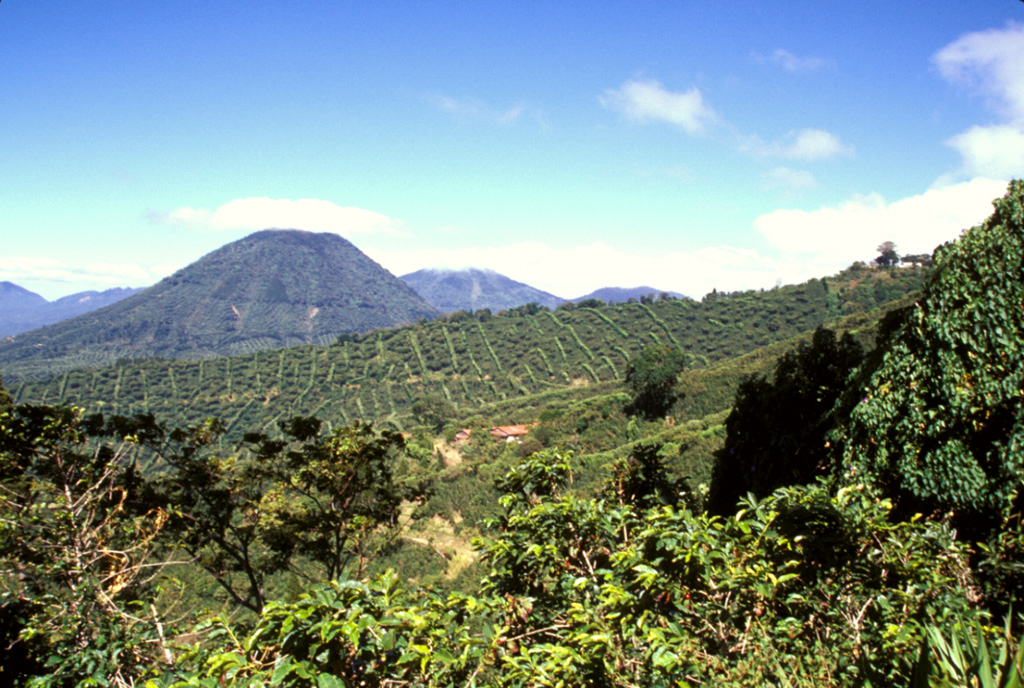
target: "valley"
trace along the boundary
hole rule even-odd
[[[320,633],[312,619],[330,609],[345,610],[355,628],[403,629],[347,640],[343,652],[368,652],[390,676],[450,676],[452,686],[479,674],[498,686],[576,671],[559,656],[570,646],[581,664],[618,676],[633,661],[639,676],[728,675],[734,686],[767,679],[766,666],[750,667],[737,643],[749,642],[810,684],[839,669],[880,681],[900,680],[922,665],[907,660],[926,634],[945,633],[945,612],[991,619],[1021,590],[1014,549],[1019,541],[1019,394],[1020,313],[1012,307],[1020,287],[1003,262],[1021,254],[1023,190],[1017,185],[985,225],[937,251],[933,267],[852,266],[843,273],[773,290],[707,294],[702,300],[646,295],[615,305],[592,299],[549,308],[533,302],[503,310],[454,311],[404,324],[336,335],[336,341],[193,360],[149,357],[34,376],[3,368],[15,410],[1,422],[10,496],[17,495],[26,477],[42,489],[3,503],[16,511],[44,494],[72,474],[86,504],[99,485],[123,501],[112,511],[99,507],[93,527],[114,528],[122,513],[136,525],[105,537],[154,537],[191,555],[189,561],[156,563],[171,581],[151,607],[204,609],[193,619],[265,638],[267,634]],[[639,361],[675,361],[658,413],[640,412]],[[271,651],[308,671],[323,671],[322,660],[295,653],[284,640]],[[854,621],[832,604],[877,608],[858,636],[848,634]],[[1007,634],[982,640],[1009,657],[1019,628],[1007,615]],[[194,649],[214,664],[235,652],[211,639]],[[773,398],[770,428],[751,415],[759,394]],[[45,517],[12,541],[32,548],[32,533],[63,527]],[[267,680],[265,665],[247,659],[235,675]],[[429,619],[419,631],[400,622],[412,609]],[[133,581],[141,570],[128,557],[117,574]],[[916,463],[885,447],[918,447]],[[975,565],[964,548],[973,542],[987,554]],[[70,474],[46,467],[87,461]],[[848,361],[824,378],[842,349]],[[836,633],[824,652],[813,638]],[[961,310],[960,293],[970,293],[971,313]],[[972,588],[953,583],[955,575],[971,576]],[[397,663],[387,653],[405,642]],[[855,553],[876,547],[866,563]]]

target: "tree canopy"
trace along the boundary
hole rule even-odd
[[[666,346],[649,346],[642,350],[638,356],[630,359],[625,379],[627,385],[633,393],[633,408],[639,414],[648,418],[652,418],[664,415],[678,399],[675,390],[678,375],[686,368],[687,356],[677,348]]]
[[[863,348],[848,334],[840,338],[830,330],[818,328],[809,342],[801,343],[796,350],[786,354],[777,361],[772,379],[758,375],[743,382],[738,389],[733,407],[726,421],[727,436],[724,447],[717,452],[707,506],[714,513],[724,514],[733,511],[739,498],[750,492],[761,499],[782,486],[805,484],[829,474],[831,465],[828,436],[834,425],[833,407],[847,386],[848,379],[863,359]]]
[[[896,250],[896,244],[891,241],[886,241],[881,244],[877,248],[879,255],[874,259],[875,263],[881,267],[891,267],[900,263],[900,257]]]
[[[0,380],[0,414],[7,413],[13,410],[14,404],[9,392],[3,385],[1,378]]]
[[[414,418],[421,424],[437,432],[455,417],[455,408],[453,404],[442,396],[437,394],[427,394],[413,403],[411,411]]]

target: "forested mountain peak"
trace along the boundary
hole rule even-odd
[[[199,358],[314,342],[327,343],[342,333],[362,332],[435,316],[438,312],[416,295],[414,291],[337,234],[275,229],[260,231],[217,249],[141,293],[97,311],[19,336],[0,346],[0,363],[8,375],[31,375],[33,370],[57,371],[109,363],[121,358],[149,357]]]

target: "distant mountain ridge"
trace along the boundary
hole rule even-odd
[[[72,294],[50,302],[40,295],[13,283],[6,281],[0,283],[0,337],[10,336],[48,325],[110,305],[141,291],[141,288],[114,288],[101,291],[85,291]]]
[[[264,230],[223,246],[140,293],[96,311],[0,342],[0,369],[5,377],[23,377],[107,364],[123,358],[157,357],[174,358],[206,358],[309,343],[326,344],[342,333],[357,333],[434,317],[439,313],[405,284],[337,234],[284,230]]]
[[[645,286],[630,288],[608,287],[599,289],[586,295],[571,300],[576,303],[590,299],[599,299],[608,304],[619,303],[627,303],[631,299],[639,300],[643,297],[652,296],[657,299],[663,292],[674,298],[687,298],[682,293],[660,290]]]
[[[470,311],[486,309],[497,312],[534,302],[552,309],[567,300],[488,270],[469,268],[460,270],[440,269],[425,269],[400,277],[426,301],[443,312]]]

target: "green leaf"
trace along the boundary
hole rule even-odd
[[[279,685],[295,668],[292,657],[288,655],[282,655],[278,660],[270,679],[269,685],[274,686]]]
[[[345,688],[344,682],[339,678],[330,674],[322,673],[317,676],[317,688]]]

